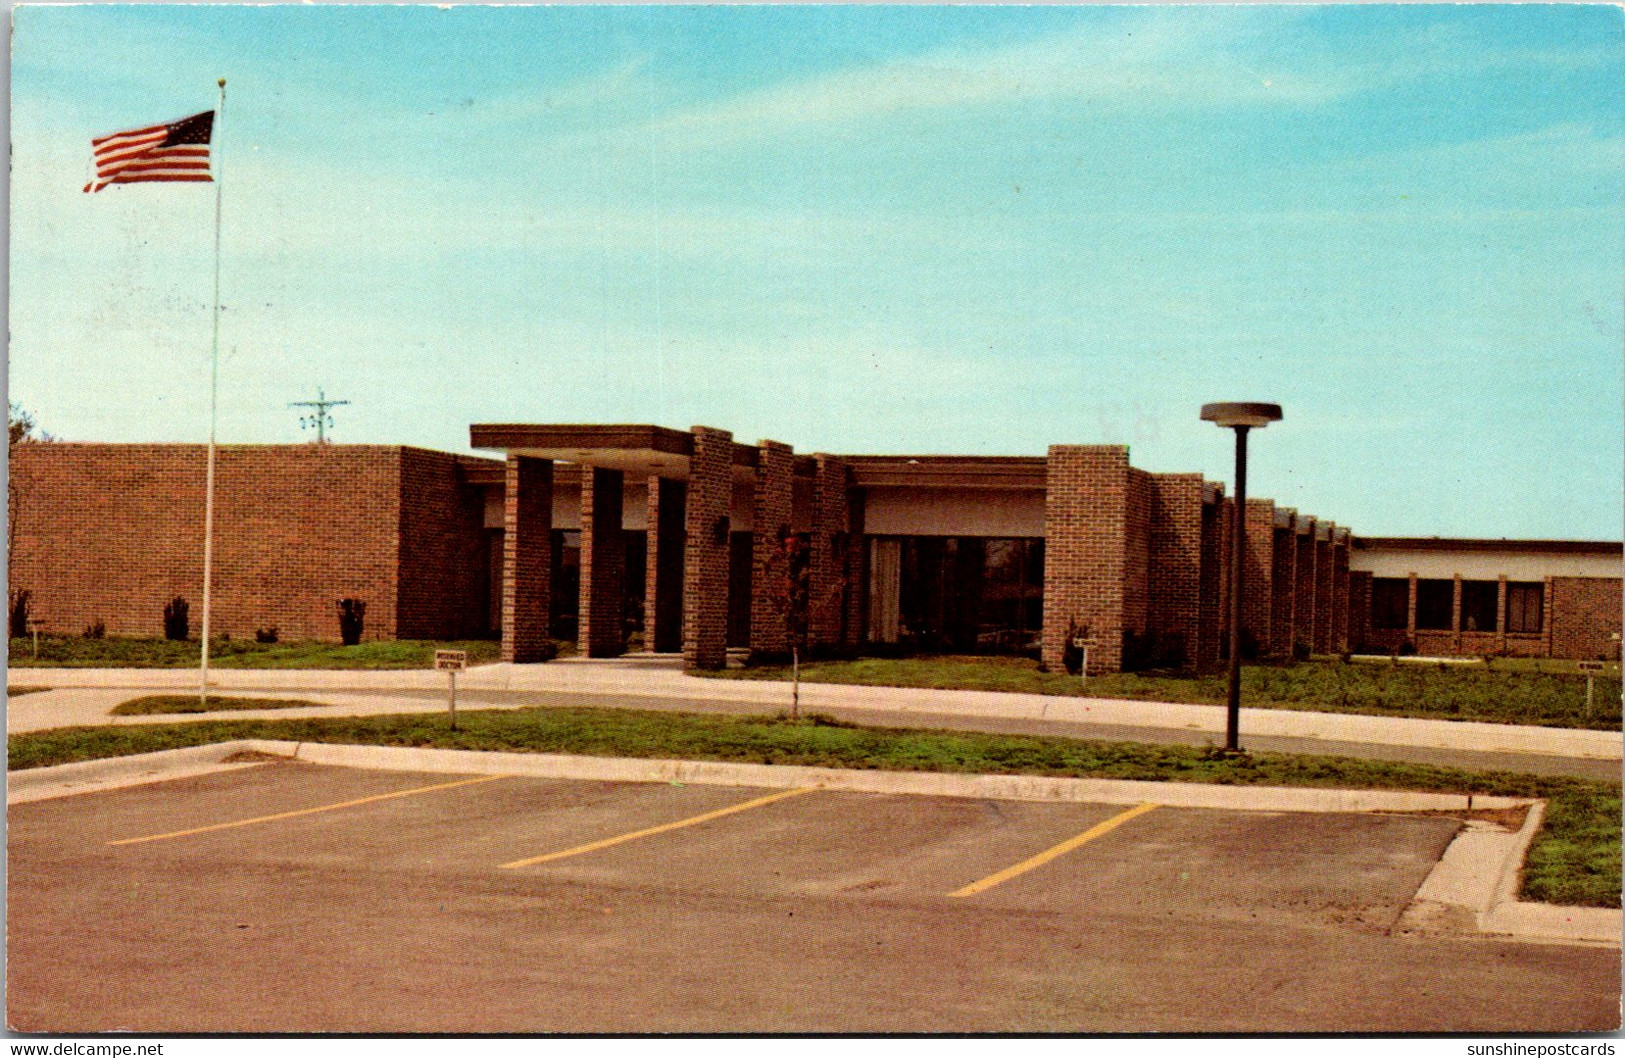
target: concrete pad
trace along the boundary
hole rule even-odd
[[[1480,918],[1480,928],[1484,933],[1526,939],[1596,943],[1619,947],[1622,942],[1622,913],[1620,909],[1567,907],[1529,902],[1511,902],[1495,907]]]

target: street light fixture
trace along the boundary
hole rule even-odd
[[[1278,404],[1241,402],[1205,404],[1202,408],[1200,418],[1224,428],[1234,429],[1236,434],[1235,459],[1235,490],[1232,520],[1232,551],[1226,753],[1239,754],[1240,666],[1242,607],[1242,596],[1244,579],[1247,436],[1250,429],[1261,428],[1282,419],[1282,409]]]

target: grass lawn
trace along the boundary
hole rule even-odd
[[[467,650],[470,665],[490,663],[500,659],[500,642],[493,640],[436,641],[428,640],[367,641],[349,648],[336,643],[314,641],[262,644],[247,640],[216,640],[211,648],[211,666],[221,668],[262,669],[410,669],[431,667],[435,649]],[[115,637],[96,639],[71,636],[41,636],[36,659],[31,638],[11,638],[9,662],[12,667],[193,668],[200,664],[200,645],[195,641]]]
[[[115,715],[187,714],[230,710],[317,707],[320,703],[304,700],[244,697],[211,697],[204,700],[195,694],[161,694],[141,697],[122,703],[110,711]]]
[[[1592,906],[1619,906],[1621,877],[1621,800],[1619,783],[1503,772],[1475,772],[1417,764],[1306,755],[1260,754],[1231,760],[1198,747],[1086,741],[1066,738],[863,727],[817,718],[792,721],[783,718],[582,708],[460,711],[455,733],[442,713],[314,719],[212,721],[108,727],[64,728],[10,736],[9,767],[20,769],[245,738],[633,757],[656,757],[893,770],[1046,775],[1230,784],[1392,789],[1546,797],[1550,803],[1546,824],[1530,852],[1522,891],[1527,899]]]
[[[1428,664],[1346,663],[1335,660],[1318,660],[1286,665],[1248,665],[1243,667],[1244,706],[1612,730],[1621,728],[1621,682],[1618,673],[1597,677],[1592,715],[1585,716],[1586,677],[1577,673],[1541,672],[1517,668]],[[1227,686],[1224,673],[1196,676],[1153,673],[1121,673],[1081,679],[1061,673],[1040,673],[1036,662],[1026,658],[942,655],[894,659],[866,658],[850,661],[813,662],[800,667],[805,682],[1017,692],[1223,705]],[[710,677],[788,681],[789,667],[763,666],[699,673]]]

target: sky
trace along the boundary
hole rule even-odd
[[[1624,504],[1625,82],[1620,8],[1581,5],[1250,7],[261,7],[92,4],[15,10],[13,56],[9,395],[64,441],[201,441],[207,438],[215,192],[222,204],[219,439],[230,444],[308,441],[290,401],[339,397],[330,439],[468,451],[470,422],[642,422],[720,427],[808,452],[1039,455],[1051,444],[1129,444],[1135,466],[1232,480],[1232,436],[1197,418],[1207,401],[1276,401],[1286,417],[1251,439],[1248,489],[1369,535],[1620,539]],[[217,77],[229,79],[214,149],[219,184],[142,184],[83,195],[93,137],[215,107]]]

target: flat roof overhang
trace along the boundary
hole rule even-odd
[[[890,486],[989,489],[1045,489],[1047,480],[1047,459],[1042,457],[859,455],[839,457],[850,467],[853,484],[860,487],[883,487]]]
[[[687,480],[694,441],[692,433],[646,424],[474,424],[470,426],[471,446],[477,449],[496,450],[511,454],[624,471],[629,474]],[[736,472],[754,470],[758,461],[757,448],[734,442],[732,459]]]
[[[1415,537],[1394,538],[1355,536],[1353,546],[1359,550],[1431,551],[1508,552],[1562,554],[1582,554],[1620,556],[1625,547],[1617,541],[1534,540],[1465,538]]]

